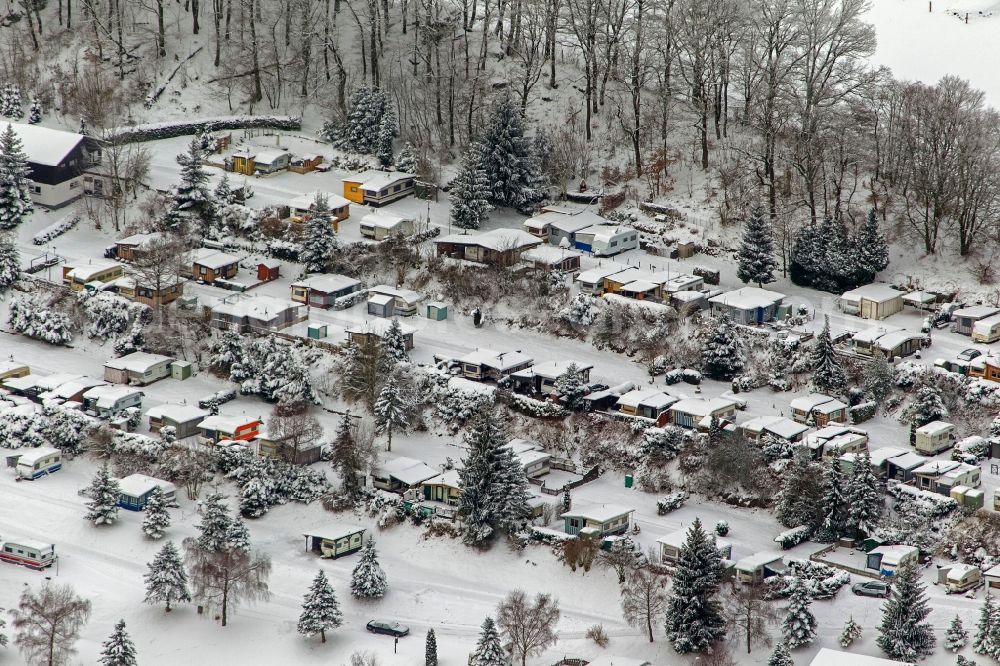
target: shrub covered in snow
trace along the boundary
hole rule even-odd
[[[538,400],[520,394],[508,393],[508,403],[511,409],[527,415],[538,418],[563,418],[571,413],[559,404],[548,401]]]
[[[57,406],[45,406],[41,410],[28,412],[11,410],[4,413],[0,419],[0,447],[13,449],[25,447],[54,446],[65,452],[76,453],[80,448],[83,441],[97,426],[97,421],[79,411]]]
[[[80,219],[79,214],[74,213],[44,228],[31,239],[34,245],[43,245],[65,233],[73,228],[79,223]]]
[[[780,545],[784,549],[789,549],[810,538],[813,532],[812,528],[806,525],[802,525],[784,531],[774,538],[774,542]]]
[[[956,509],[958,505],[954,499],[928,491],[901,484],[888,487],[888,491],[896,500],[896,510],[915,511],[924,515],[932,517],[944,516]]]
[[[801,559],[789,559],[787,573],[766,579],[765,598],[770,600],[787,598],[791,593],[796,581],[801,582],[805,585],[813,599],[829,599],[835,596],[839,590],[850,582],[850,574],[846,571],[823,564]]]
[[[952,460],[978,466],[988,455],[991,447],[991,441],[983,437],[977,436],[970,436],[957,442],[951,453]]]
[[[8,315],[8,323],[14,332],[55,345],[68,345],[73,339],[72,323],[69,317],[65,314],[52,309],[29,297],[18,297],[11,302]]]
[[[657,502],[657,511],[658,515],[664,515],[673,511],[679,508],[685,503],[688,498],[687,493],[681,492],[676,492],[667,495]]]
[[[218,131],[237,129],[275,129],[288,131],[301,129],[301,119],[296,117],[273,115],[261,115],[255,116],[246,115],[242,116],[214,117],[195,120],[183,120],[141,124],[114,130],[108,140],[123,143],[133,143],[151,141],[187,135],[202,134]]]
[[[875,416],[877,408],[876,402],[864,402],[849,408],[849,412],[852,423],[859,424],[869,420]]]

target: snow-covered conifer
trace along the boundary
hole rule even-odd
[[[24,151],[22,142],[10,123],[6,128],[0,135],[0,229],[15,229],[34,210],[30,192],[31,182],[27,179],[31,172],[27,162],[27,156]]]
[[[945,633],[944,648],[953,652],[957,652],[966,646],[969,641],[969,635],[962,622],[960,616],[956,614]]]
[[[340,242],[332,225],[333,214],[330,209],[325,195],[318,193],[311,208],[309,220],[305,223],[304,234],[306,240],[298,257],[307,273],[321,273],[325,271],[340,248]]]
[[[29,124],[38,124],[42,119],[42,108],[40,100],[37,96],[33,96],[31,102],[28,121]]]
[[[105,465],[97,470],[91,484],[85,493],[90,498],[86,504],[88,510],[84,517],[96,525],[110,524],[115,522],[119,515],[119,508],[118,504],[121,493],[118,482],[110,476],[109,468]]]
[[[387,439],[387,450],[391,451],[393,433],[397,431],[403,432],[408,426],[408,413],[410,406],[408,398],[404,395],[395,378],[391,375],[382,388],[374,404],[373,410],[375,419],[375,426],[378,433],[386,435]]]
[[[148,571],[144,576],[146,592],[144,602],[150,604],[165,603],[167,612],[171,611],[171,604],[191,602],[191,598],[188,587],[188,580],[183,561],[178,550],[172,541],[168,541],[159,551],[152,562],[147,565]]]
[[[847,485],[846,502],[847,508],[846,527],[854,536],[864,536],[870,534],[875,528],[882,513],[884,503],[878,480],[871,469],[870,458],[867,449],[862,449],[855,459],[851,475]]]
[[[10,234],[2,234],[0,237],[0,295],[4,292],[11,286],[21,278],[21,270],[20,255],[13,238]]]
[[[876,641],[878,646],[893,659],[915,661],[932,653],[936,642],[932,626],[926,620],[930,612],[925,588],[919,577],[919,572],[912,563],[905,563],[895,573],[891,597],[884,605],[882,619],[878,629],[879,635]]]
[[[939,390],[933,384],[926,384],[920,387],[914,400],[908,408],[911,422],[914,427],[918,428],[933,421],[945,419],[949,416],[949,411],[945,405]]]
[[[839,644],[845,648],[850,646],[855,641],[861,637],[863,631],[861,625],[859,624],[850,616],[841,633],[839,639]]]
[[[835,396],[843,394],[847,386],[847,379],[839,357],[833,344],[829,324],[829,317],[827,316],[822,330],[815,343],[811,352],[811,366],[813,371],[812,384],[813,389],[817,392]]]
[[[393,142],[398,132],[396,118],[396,116],[391,103],[386,105],[385,110],[379,123],[378,134],[373,152],[381,167],[386,168],[390,167],[393,162]]]
[[[823,520],[823,495],[822,472],[806,453],[808,452],[801,447],[795,453],[783,476],[783,484],[775,514],[784,526],[789,527],[807,526],[813,529],[820,528]]]
[[[555,379],[554,388],[562,401],[569,409],[576,410],[582,409],[583,405],[583,398],[588,392],[587,387],[583,380],[583,377],[578,367],[575,363],[570,363],[566,368],[565,372]]]
[[[470,662],[470,666],[505,666],[509,663],[509,659],[504,649],[494,621],[492,617],[487,616],[481,626],[480,636]]]
[[[271,487],[267,480],[261,474],[254,474],[241,486],[240,499],[240,511],[242,515],[251,518],[259,518],[268,512],[273,503],[273,495]]]
[[[858,276],[857,280],[859,284],[868,283],[874,279],[878,273],[889,266],[889,256],[888,245],[885,237],[880,230],[875,209],[870,209],[865,222],[857,231],[852,240],[852,244],[854,251],[854,262]]]
[[[675,650],[680,653],[704,652],[726,634],[726,623],[718,600],[721,566],[721,556],[713,538],[704,531],[700,519],[696,518],[688,532],[679,555],[676,573],[668,601],[666,615],[666,634]]]
[[[459,229],[468,230],[479,229],[493,207],[490,201],[490,185],[482,164],[482,146],[472,143],[464,156],[460,170],[452,182],[449,194],[451,204],[450,215],[452,225]]]
[[[125,622],[123,618],[116,625],[112,634],[103,644],[101,653],[97,662],[103,666],[138,666],[136,649],[126,630]]]
[[[429,628],[426,635],[425,648],[425,666],[438,666],[437,646],[436,641],[436,636],[433,628]]]
[[[846,523],[846,511],[845,498],[847,491],[848,480],[843,473],[837,459],[831,459],[826,468],[824,476],[824,491],[822,501],[822,522],[821,535],[824,541],[835,541],[843,531]]]
[[[992,655],[996,654],[1000,645],[995,641],[996,627],[998,619],[998,611],[991,594],[986,594],[981,610],[973,643],[973,650],[978,654]]]
[[[232,522],[229,508],[225,501],[226,497],[218,493],[212,493],[206,497],[201,508],[201,522],[195,527],[200,531],[197,539],[198,547],[207,552],[217,552],[225,550],[227,546]]]
[[[393,318],[389,326],[383,335],[379,343],[380,359],[380,369],[383,374],[388,374],[400,363],[409,362],[409,356],[401,325],[397,318]]]
[[[197,217],[199,222],[199,232],[202,237],[206,236],[215,217],[215,209],[212,197],[208,189],[208,175],[204,169],[201,142],[197,136],[191,140],[187,152],[177,156],[176,160],[180,167],[180,182],[173,190],[173,199],[168,212],[168,221],[173,226],[179,226],[184,218]]]
[[[811,602],[810,591],[800,579],[793,577],[793,584],[786,613],[782,623],[782,635],[783,641],[791,650],[810,644],[815,638],[817,625],[817,621],[810,608]]]
[[[142,530],[147,537],[154,540],[161,539],[172,521],[168,510],[166,497],[161,488],[157,485],[150,494],[144,511],[145,515],[142,524]]]
[[[397,154],[395,158],[395,169],[400,172],[412,174],[415,174],[417,169],[417,158],[415,154],[414,148],[410,142],[406,142],[401,150]]]
[[[340,627],[343,621],[342,615],[336,595],[325,573],[321,569],[315,577],[304,599],[301,612],[297,626],[298,633],[309,637],[320,634],[322,644],[326,642],[326,631]]]
[[[370,536],[362,549],[359,562],[352,571],[351,580],[351,592],[354,597],[360,599],[367,599],[380,598],[384,596],[388,587],[385,573],[378,562],[374,541]]]
[[[794,661],[790,653],[788,646],[783,642],[779,642],[770,656],[767,662],[767,666],[794,666]]]
[[[875,350],[874,354],[864,365],[862,384],[868,397],[877,404],[881,404],[891,393],[893,386],[893,369],[884,354],[879,350]]]
[[[524,134],[524,121],[520,107],[512,98],[504,96],[493,106],[490,117],[479,141],[481,148],[481,167],[486,177],[489,201],[493,206],[520,208],[537,200],[539,194],[535,189],[537,166],[532,144]]]
[[[774,253],[774,245],[770,220],[762,214],[761,209],[754,209],[745,224],[744,232],[738,254],[739,261],[737,271],[737,276],[743,283],[755,283],[760,287],[774,281],[774,273],[777,263]]]
[[[703,345],[701,355],[702,369],[706,376],[713,379],[730,380],[743,370],[745,359],[740,332],[726,313],[710,321]]]

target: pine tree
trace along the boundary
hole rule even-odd
[[[700,519],[696,518],[688,532],[678,558],[677,568],[666,611],[666,633],[675,650],[680,653],[704,652],[726,634],[726,623],[717,597],[720,585],[721,557],[714,540],[704,531]]]
[[[501,640],[494,621],[492,617],[487,616],[482,623],[480,636],[470,662],[470,666],[505,666],[510,662],[502,645]]]
[[[839,640],[840,645],[845,648],[850,646],[851,644],[862,636],[862,626],[855,621],[851,615],[848,621],[845,625],[843,630],[840,635]]]
[[[755,283],[760,287],[774,281],[774,271],[777,266],[774,250],[772,231],[769,219],[761,213],[760,209],[754,209],[745,225],[743,237],[738,253],[738,261],[737,276],[743,283]]]
[[[162,539],[166,529],[171,525],[171,518],[168,510],[166,497],[160,487],[156,486],[150,494],[145,509],[142,530],[147,537],[154,540]]]
[[[321,637],[321,643],[326,643],[326,630],[340,627],[343,620],[336,595],[324,572],[320,570],[314,579],[303,601],[302,610],[297,626],[298,633],[307,636],[313,636],[318,633]]]
[[[978,654],[995,655],[1000,647],[995,640],[996,627],[998,612],[991,594],[986,594],[977,625],[977,629],[973,644],[973,650]]]
[[[362,550],[359,562],[352,571],[351,582],[351,591],[354,598],[363,599],[382,598],[385,594],[388,586],[385,574],[378,561],[374,541],[369,537]]]
[[[968,659],[963,656],[959,655],[956,662],[956,666],[978,666],[977,662]]]
[[[399,172],[411,174],[415,174],[417,169],[417,159],[415,155],[414,148],[410,142],[406,142],[403,147],[398,153],[395,158],[395,169]]]
[[[116,625],[113,634],[103,644],[103,648],[98,661],[101,666],[137,666],[138,662],[135,647],[126,630],[125,620],[121,619]]]
[[[42,119],[42,108],[40,100],[37,96],[33,96],[30,107],[28,123],[31,124],[38,124]]]
[[[260,474],[254,474],[242,485],[240,493],[240,513],[247,518],[259,518],[268,512],[273,503],[273,490],[267,480]]]
[[[389,106],[389,100],[385,92],[377,88],[360,87],[353,92],[349,101],[349,108],[343,140],[346,147],[356,152],[367,154],[373,153],[377,147],[383,117]]]
[[[377,434],[385,434],[387,438],[387,451],[391,451],[393,431],[404,431],[408,426],[408,420],[409,402],[403,394],[394,376],[390,376],[383,387],[374,405],[375,426]]]
[[[743,370],[745,359],[740,334],[733,322],[726,313],[709,322],[709,328],[701,351],[702,370],[709,379],[731,380]]]
[[[860,227],[851,242],[854,250],[854,263],[856,267],[857,276],[856,280],[859,285],[872,282],[878,273],[889,266],[889,251],[885,236],[880,232],[876,210],[870,208],[865,224]]]
[[[397,127],[396,116],[391,104],[387,104],[379,124],[378,134],[373,152],[381,167],[386,168],[390,167],[393,162],[393,141],[398,132]]]
[[[426,634],[425,651],[425,666],[438,666],[438,661],[436,640],[436,636],[433,628],[430,628]]]
[[[109,468],[105,465],[98,469],[86,493],[90,499],[86,504],[88,511],[84,517],[96,525],[111,524],[117,520],[119,513],[119,508],[118,504],[121,493],[118,482],[110,476]]]
[[[820,480],[820,472],[818,466],[813,463],[803,446],[794,455],[783,476],[783,484],[776,510],[776,515],[781,523],[787,527],[807,526],[815,530],[823,524],[823,486]]]
[[[829,326],[829,317],[827,316],[822,330],[816,341],[811,353],[811,366],[813,371],[812,384],[813,389],[817,392],[835,396],[843,394],[847,386],[847,381],[845,373],[833,344]]]
[[[934,385],[926,384],[918,390],[917,395],[908,409],[912,425],[917,428],[937,420],[946,419],[949,413],[939,391]]]
[[[782,634],[783,642],[792,650],[812,643],[816,635],[817,621],[810,608],[811,602],[811,595],[804,582],[797,578],[793,578],[793,583],[786,614],[782,623]]]
[[[19,226],[34,209],[30,194],[31,185],[28,178],[31,172],[27,164],[27,157],[23,150],[23,143],[9,123],[0,137],[0,229],[13,229]]]
[[[409,362],[409,355],[400,322],[394,317],[379,342],[380,357],[379,361],[381,374],[387,375],[396,368],[397,364]]]
[[[822,524],[821,535],[823,540],[831,542],[836,540],[843,531],[846,523],[846,508],[845,497],[848,481],[842,471],[838,460],[834,458],[829,461],[824,476],[824,492],[822,502]]]
[[[892,595],[884,605],[882,619],[878,631],[877,645],[892,658],[915,661],[932,653],[936,642],[932,626],[925,621],[931,611],[927,598],[924,586],[919,577],[919,572],[912,563],[906,563],[895,572]]]
[[[565,370],[554,382],[554,389],[565,406],[575,411],[582,409],[583,405],[583,397],[588,393],[588,389],[579,370],[579,367],[574,363],[570,363]]]
[[[333,217],[325,195],[318,193],[310,210],[311,218],[305,223],[304,238],[306,239],[299,254],[299,258],[306,273],[322,273],[327,269],[336,254],[340,249],[340,242],[332,226]]]
[[[218,493],[213,493],[207,496],[201,507],[201,522],[195,527],[200,531],[197,540],[199,548],[206,552],[218,552],[226,550],[229,540],[233,522],[229,509],[225,502],[225,496]]]
[[[953,652],[957,652],[965,647],[969,641],[969,635],[967,630],[963,626],[960,616],[956,614],[945,633],[945,637],[944,648]]]
[[[204,171],[201,141],[196,135],[191,141],[186,152],[177,156],[176,160],[180,167],[180,182],[174,189],[173,198],[168,215],[168,224],[178,228],[185,218],[197,217],[200,223],[200,235],[206,238],[216,216],[216,212],[211,195],[208,190],[208,174]]]
[[[870,456],[866,448],[861,450],[856,457],[850,478],[847,484],[846,502],[847,508],[846,528],[857,537],[868,535],[874,530],[882,513],[884,503],[878,481],[871,468]]]
[[[11,286],[21,278],[21,270],[20,255],[12,235],[3,233],[0,237],[0,294],[4,293]]]
[[[497,451],[496,465],[497,473],[494,479],[493,492],[496,504],[497,527],[509,534],[514,534],[523,529],[530,515],[529,501],[531,497],[528,481],[521,463],[509,446],[501,446]]]
[[[5,116],[16,119],[21,119],[24,115],[22,98],[20,88],[15,84],[11,84],[7,110]]]
[[[794,662],[787,645],[782,642],[779,642],[770,656],[767,662],[767,666],[794,666]]]
[[[874,354],[865,364],[862,383],[868,397],[877,404],[881,404],[891,393],[893,386],[894,373],[892,367],[881,350],[875,350]]]
[[[171,603],[185,603],[191,601],[186,572],[181,556],[174,543],[168,541],[157,554],[152,562],[147,565],[148,570],[144,577],[146,590],[145,603],[153,604],[166,603],[166,612],[171,612]]]
[[[451,224],[459,229],[468,230],[479,229],[484,221],[488,220],[488,213],[493,207],[490,201],[490,186],[482,165],[481,145],[472,144],[464,156],[461,169],[451,184],[449,198],[451,203],[450,216]]]
[[[536,179],[537,166],[532,144],[525,136],[520,106],[511,97],[503,97],[494,106],[479,143],[481,147],[481,165],[486,177],[489,203],[497,207],[509,207],[520,208],[537,200],[538,194],[534,187]]]

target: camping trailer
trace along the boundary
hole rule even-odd
[[[32,569],[41,570],[54,564],[57,559],[54,553],[54,545],[27,539],[7,539],[0,547],[0,561],[8,562],[25,566]]]
[[[35,480],[42,476],[49,474],[60,469],[62,465],[62,455],[59,450],[51,447],[39,447],[29,450],[17,457],[16,472],[18,478],[23,479]]]

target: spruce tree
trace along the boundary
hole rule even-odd
[[[889,266],[889,251],[885,236],[880,231],[876,212],[874,208],[869,210],[865,223],[858,230],[851,241],[854,251],[854,261],[856,268],[858,285],[872,282],[878,273]]]
[[[17,228],[34,209],[30,194],[31,185],[28,178],[31,172],[27,162],[27,156],[24,152],[22,142],[10,123],[6,128],[0,136],[0,230]]]
[[[137,666],[137,656],[135,647],[126,630],[125,620],[121,619],[115,626],[114,633],[103,643],[103,647],[98,661],[101,666]]]
[[[588,389],[583,380],[583,377],[578,367],[575,363],[570,363],[565,370],[554,382],[554,389],[559,396],[563,404],[571,410],[577,411],[583,408],[583,397],[588,393]]]
[[[159,551],[152,562],[147,565],[149,571],[144,575],[146,594],[144,601],[149,604],[166,603],[165,611],[170,612],[172,603],[185,603],[191,601],[187,577],[183,561],[179,552],[173,542],[168,541]]]
[[[121,493],[118,482],[112,478],[106,464],[97,470],[91,484],[86,491],[89,500],[86,504],[88,510],[84,517],[96,525],[112,524],[117,520],[119,513],[119,508],[118,504]]]
[[[782,642],[779,642],[770,656],[767,662],[767,666],[794,666],[794,662],[787,645]]]
[[[451,205],[450,214],[451,225],[464,230],[472,230],[479,229],[484,221],[488,220],[488,213],[493,207],[490,201],[490,186],[482,165],[481,145],[471,144],[465,155],[460,170],[451,184],[449,195]]]
[[[774,271],[777,266],[774,250],[772,231],[769,219],[758,208],[753,210],[745,224],[744,233],[738,253],[737,277],[744,283],[754,283],[761,287],[774,281]]]
[[[20,119],[24,117],[22,97],[20,88],[15,84],[11,84],[11,90],[9,99],[8,116],[15,119]]]
[[[267,513],[273,503],[273,489],[270,483],[260,474],[254,474],[241,486],[240,495],[240,514],[248,518],[259,518]]]
[[[925,621],[931,610],[927,598],[924,586],[919,577],[919,572],[912,563],[906,563],[897,569],[894,576],[894,582],[891,596],[884,605],[882,619],[878,629],[879,635],[876,641],[878,646],[893,659],[915,661],[932,653],[936,642],[932,625]]]
[[[956,614],[945,633],[945,637],[944,648],[954,653],[964,648],[969,643],[969,635],[967,630],[963,626],[960,616]]]
[[[438,666],[437,646],[436,641],[436,636],[433,628],[430,628],[426,634],[425,651],[425,666]]]
[[[374,412],[376,432],[387,436],[387,451],[391,451],[393,433],[397,431],[404,431],[408,426],[408,420],[409,402],[403,394],[395,378],[391,375],[381,390],[374,404]]]
[[[340,242],[332,226],[332,216],[326,195],[318,193],[311,208],[309,220],[305,223],[304,234],[305,241],[299,254],[299,259],[306,273],[321,273],[326,271],[336,254],[340,249]]]
[[[233,522],[228,505],[225,502],[226,497],[218,493],[213,493],[207,496],[201,507],[201,521],[196,527],[199,531],[197,542],[199,548],[206,552],[220,552],[226,550],[228,545]]]
[[[812,461],[805,448],[801,447],[794,455],[783,476],[783,484],[776,510],[776,515],[781,523],[787,527],[807,526],[814,530],[822,526],[823,516],[823,488],[819,467]]]
[[[351,592],[354,597],[360,599],[367,599],[380,598],[384,596],[388,587],[385,573],[379,564],[373,539],[369,537],[362,550],[359,562],[352,571],[351,582]]]
[[[417,158],[415,154],[413,146],[410,142],[406,142],[401,150],[397,154],[395,158],[395,167],[396,171],[404,173],[415,174],[417,169]]]
[[[469,666],[507,666],[509,659],[504,649],[494,621],[492,617],[487,616],[482,623],[480,635],[475,649],[472,655]]]
[[[816,277],[823,269],[823,263],[825,252],[825,244],[821,235],[815,225],[811,223],[802,227],[794,237],[790,255],[789,270],[791,279],[795,284],[803,286],[813,286]]]
[[[666,619],[666,634],[674,648],[678,653],[704,652],[725,635],[727,626],[718,600],[721,566],[721,556],[713,538],[704,531],[700,519],[696,518],[688,531],[686,539],[680,551],[672,588],[667,602]]]
[[[998,612],[992,595],[987,593],[981,610],[973,643],[973,650],[978,654],[995,655],[1000,647],[995,640],[996,626]]]
[[[529,484],[522,465],[510,446],[501,446],[497,451],[497,471],[493,487],[496,503],[497,526],[508,534],[514,534],[523,529],[530,515],[529,503],[531,496]]]
[[[380,360],[379,358],[380,371],[383,375],[387,375],[396,368],[397,364],[409,362],[409,355],[400,322],[394,317],[379,342]]]
[[[537,200],[538,194],[535,188],[537,177],[537,159],[533,152],[533,145],[524,134],[524,124],[520,106],[511,97],[504,97],[495,104],[479,142],[481,146],[481,164],[486,176],[489,202],[494,206],[521,208]]]
[[[968,659],[961,655],[958,655],[956,662],[956,666],[978,666],[977,662]]]
[[[321,643],[326,643],[326,630],[340,627],[343,620],[336,595],[325,573],[321,569],[315,577],[304,599],[300,616],[297,626],[298,633],[311,637],[318,633],[321,637]]]
[[[175,159],[180,166],[180,183],[174,188],[173,197],[167,217],[169,225],[176,228],[186,219],[196,218],[199,222],[199,234],[203,237],[207,237],[216,215],[216,209],[208,189],[209,179],[203,167],[202,147],[200,139],[196,136],[191,141],[186,152],[178,155]]]
[[[875,350],[871,358],[866,362],[863,372],[863,386],[868,398],[877,404],[881,404],[891,393],[893,388],[894,372],[885,355],[879,350]]]
[[[875,528],[881,516],[884,504],[879,482],[871,468],[870,456],[866,448],[861,450],[856,456],[850,478],[847,484],[847,491],[846,498],[847,512],[845,528],[856,537],[862,537],[871,533]]]
[[[829,324],[829,319],[827,315],[823,328],[814,345],[811,354],[811,365],[813,373],[812,382],[813,389],[817,392],[834,396],[842,395],[847,387],[846,375],[832,341]]]
[[[840,635],[839,640],[840,645],[845,648],[850,646],[855,641],[861,637],[863,632],[861,625],[859,624],[850,616],[848,621],[845,625]]]
[[[943,401],[939,390],[933,384],[926,384],[919,389],[915,398],[908,409],[910,416],[911,423],[916,429],[931,422],[947,418],[949,412]]]
[[[393,141],[398,132],[397,127],[396,116],[391,104],[387,104],[379,124],[378,134],[373,152],[381,167],[386,168],[390,167],[393,162]]]
[[[28,123],[31,124],[38,124],[42,119],[42,108],[40,100],[37,96],[33,96],[30,107]]]
[[[710,379],[729,380],[738,375],[744,368],[745,358],[740,334],[735,325],[728,315],[724,313],[708,323],[709,328],[702,347],[701,356],[702,371]]]
[[[168,510],[166,497],[160,487],[156,486],[150,494],[144,511],[145,515],[142,524],[142,531],[149,538],[155,540],[161,539],[172,521]]]
[[[11,234],[2,234],[0,237],[0,294],[4,293],[10,287],[21,278],[21,262],[19,252]]]
[[[822,527],[820,531],[820,537],[823,541],[834,542],[843,532],[846,521],[846,497],[848,480],[841,470],[839,461],[834,458],[829,461],[824,474],[824,491],[822,501]]]
[[[812,643],[816,636],[817,622],[810,608],[811,602],[811,594],[804,582],[797,578],[793,578],[792,588],[786,613],[782,623],[782,634],[783,642],[792,650]]]

